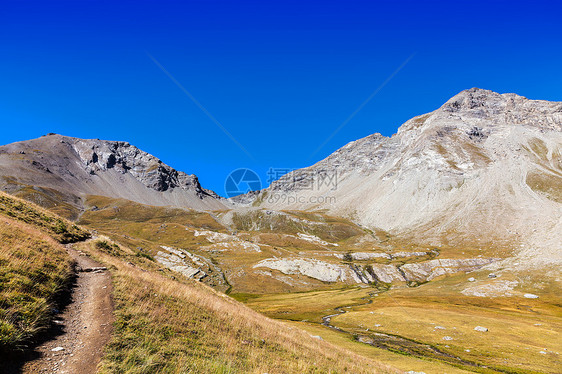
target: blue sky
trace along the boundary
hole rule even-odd
[[[559,2],[475,1],[211,1],[84,1],[4,1],[0,13],[0,116],[2,144],[38,137],[49,132],[79,137],[128,141],[180,170],[198,175],[203,185],[224,195],[224,181],[231,170],[245,166],[258,172],[265,181],[268,168],[295,168],[309,166],[348,142],[376,132],[391,136],[406,119],[433,110],[464,88],[479,87],[501,92],[515,92],[530,98],[562,101],[562,6]],[[152,56],[249,152],[249,156],[162,71],[148,55]],[[333,138],[315,152],[344,121],[407,60],[411,58]]]

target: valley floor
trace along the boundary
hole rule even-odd
[[[539,299],[528,299],[520,297],[478,297],[461,295],[456,289],[459,284],[466,284],[468,275],[462,274],[416,287],[380,291],[375,288],[354,288],[293,294],[253,295],[233,295],[244,300],[252,308],[274,318],[284,320],[332,343],[406,371],[433,373],[464,373],[468,372],[489,373],[561,373],[562,369],[560,332],[562,328],[562,310],[558,304],[556,294],[543,293]],[[469,274],[473,277],[487,278],[487,272],[482,271]],[[323,317],[335,314],[327,321]]]

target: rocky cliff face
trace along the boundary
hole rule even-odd
[[[375,134],[348,144],[313,166],[290,173],[257,196],[262,206],[271,209],[328,209],[330,213],[348,217],[367,227],[384,229],[396,234],[406,233],[437,245],[445,240],[494,242],[508,240],[527,250],[527,257],[561,261],[562,192],[562,103],[532,100],[513,94],[502,94],[475,88],[459,93],[435,111],[409,120],[390,138]],[[293,199],[277,199],[281,195],[292,195]],[[552,238],[559,244],[552,246]]]
[[[80,205],[81,198],[87,195],[99,195],[127,199],[150,205],[167,205],[198,209],[217,209],[223,207],[220,197],[213,192],[202,188],[196,176],[187,174],[174,169],[155,157],[126,142],[110,141],[95,139],[80,139],[53,134],[29,141],[15,143],[0,147],[0,171],[2,189],[15,193],[23,188],[34,188],[37,192],[53,190],[61,194],[66,203]]]
[[[67,138],[63,142],[68,142],[77,153],[85,168],[91,175],[113,169],[123,174],[129,173],[148,188],[161,192],[178,188],[184,190],[192,190],[201,198],[207,196],[219,197],[211,191],[204,190],[195,175],[190,175],[172,168],[153,156],[126,142],[94,140],[71,139]]]

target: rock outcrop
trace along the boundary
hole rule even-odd
[[[208,284],[218,289],[225,290],[228,288],[228,284],[222,271],[219,267],[206,258],[196,255],[186,250],[167,246],[160,246],[161,251],[158,251],[154,259],[159,263],[169,269],[179,273],[188,278],[194,279]]]
[[[350,277],[349,271],[342,266],[325,262],[319,260],[303,258],[296,258],[280,259],[275,258],[263,260],[254,265],[254,268],[258,268],[263,267],[280,271],[285,274],[301,274],[325,282],[346,282]]]
[[[464,259],[445,259],[424,261],[402,265],[388,264],[336,264],[309,258],[269,258],[258,262],[253,268],[266,268],[279,271],[284,274],[289,275],[299,274],[325,282],[340,282],[348,284],[358,283],[371,284],[386,284],[410,282],[421,283],[429,281],[443,275],[450,275],[460,272],[467,272],[477,270],[497,260],[480,258]]]
[[[196,237],[205,237],[207,241],[211,242],[213,244],[200,246],[198,250],[213,252],[235,251],[242,252],[261,252],[260,246],[254,243],[241,239],[234,235],[205,230],[195,230],[194,235]]]
[[[432,280],[435,278],[443,275],[452,274],[462,271],[468,272],[478,269],[500,259],[474,258],[468,259],[438,259],[422,262],[406,264],[400,267],[400,269],[408,281],[416,281],[423,282]]]

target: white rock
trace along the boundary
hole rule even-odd
[[[469,278],[468,279],[469,282],[474,282],[475,280],[475,278],[473,277],[471,277]]]
[[[534,294],[528,293],[524,294],[524,298],[535,299],[539,298],[539,296]]]
[[[391,255],[392,258],[415,257],[420,257],[427,256],[428,254],[428,252],[396,252]]]
[[[471,271],[476,270],[497,260],[492,258],[469,258],[465,259],[437,259],[416,263],[409,263],[402,266],[401,269],[408,280],[423,281],[429,281],[441,275],[452,274],[463,271]]]
[[[475,331],[486,332],[488,331],[488,329],[484,327],[480,326],[476,326],[474,329]]]
[[[338,246],[338,244],[325,241],[318,237],[314,235],[307,234],[301,233],[297,233],[297,237],[302,240],[304,240],[312,243],[317,244],[324,246],[332,245],[333,246]]]
[[[468,287],[461,291],[462,294],[469,296],[486,297],[491,297],[510,296],[514,295],[511,292],[514,287],[518,285],[518,281],[498,280],[493,280],[495,281],[485,284],[479,284],[469,287]]]
[[[386,253],[372,252],[354,252],[356,253],[351,253],[349,254],[354,261],[370,260],[374,259],[381,258],[389,260],[393,258],[392,257],[391,255]],[[337,253],[333,256],[343,259],[345,255],[341,253]]]
[[[373,272],[378,279],[382,282],[387,283],[391,283],[394,281],[404,282],[407,280],[403,276],[398,270],[396,266],[392,265],[371,264]]]
[[[186,263],[183,258],[171,253],[167,253],[159,251],[155,257],[155,260],[170,269],[178,272],[190,278],[204,273],[202,270],[191,266]]]
[[[445,336],[441,339],[448,341],[454,340],[453,339],[453,338],[449,336]]]
[[[280,259],[274,258],[271,258],[260,261],[253,268],[264,267],[277,270],[285,274],[300,274],[326,282],[334,282],[347,280],[346,268],[341,266],[314,259],[302,258]]]
[[[57,346],[59,347],[56,347],[52,349],[51,350],[51,351],[56,352],[62,351],[66,348],[60,347],[62,346]]]

